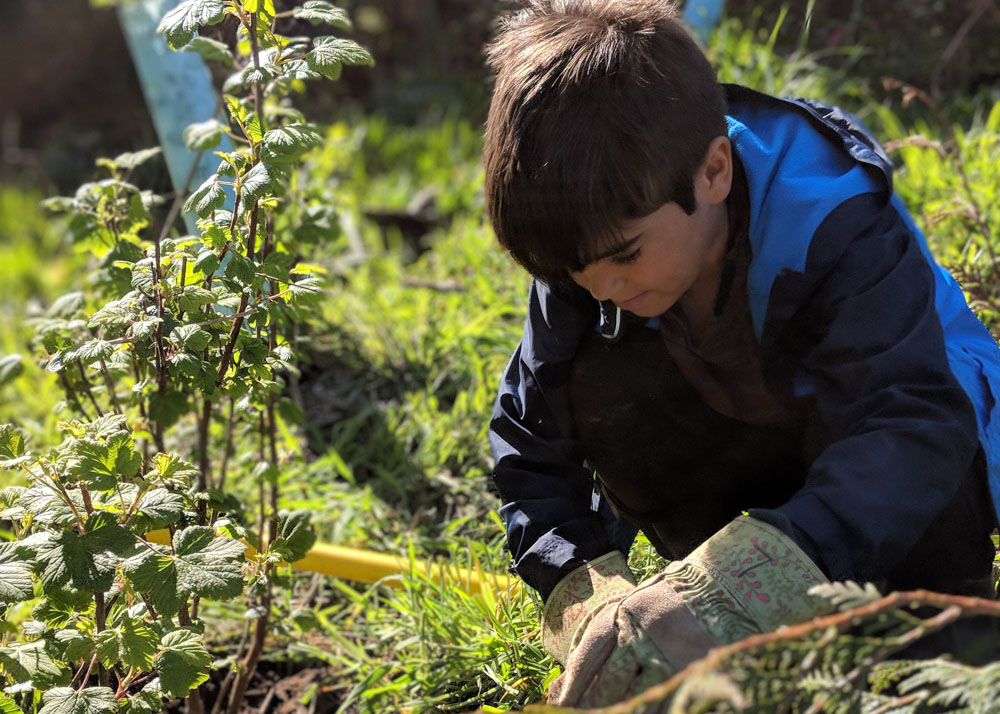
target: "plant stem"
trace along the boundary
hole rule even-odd
[[[115,387],[110,375],[104,359],[100,359],[99,362],[101,370],[109,396],[113,405],[114,412],[119,415],[123,414],[122,410],[115,391]]]
[[[87,377],[81,360],[77,359],[76,363],[82,380],[84,392],[93,405],[98,417],[104,413],[93,394],[90,388],[89,380]]]
[[[87,421],[91,421],[91,419],[80,401],[76,392],[70,383],[64,372],[59,371],[59,379],[62,386],[67,395],[67,397],[72,403],[74,409]]]
[[[80,686],[78,692],[83,690],[86,686],[90,676],[93,666],[97,659],[97,654],[95,653],[90,660],[86,669],[84,672]]]
[[[100,633],[105,629],[107,614],[103,592],[94,592],[95,610],[95,633]],[[108,673],[104,666],[99,664],[98,667],[98,680],[100,686],[108,686],[109,680]]]
[[[225,486],[227,474],[228,463],[233,451],[234,422],[235,412],[235,398],[231,397],[229,403],[229,409],[226,428],[225,440],[218,481],[216,488],[221,491]]]
[[[229,341],[226,346],[217,374],[217,386],[221,385],[231,362],[236,341],[243,323],[243,317],[238,317],[233,323],[229,336]],[[247,257],[252,257],[255,251],[255,237],[258,219],[257,201],[255,200],[252,207],[247,245]],[[246,309],[248,300],[248,292],[244,291],[241,296],[237,314],[243,313]]]
[[[203,493],[207,490],[210,465],[208,449],[209,427],[212,414],[213,402],[207,397],[203,397],[202,412],[198,421],[199,476],[199,491]],[[204,524],[207,505],[204,501],[200,501],[198,507],[198,524]]]
[[[269,585],[268,592],[264,597],[264,614],[256,622],[253,642],[242,664],[242,668],[237,679],[230,698],[227,714],[237,714],[241,704],[251,677],[254,673],[265,642],[269,622],[271,597]]]
[[[235,670],[230,668],[218,691],[215,703],[210,714],[220,714],[226,698],[235,677]],[[235,649],[237,660],[244,656],[244,652],[250,633],[251,626],[249,621],[244,628],[241,638]]]
[[[256,70],[260,70],[259,59],[259,51],[257,34],[258,22],[258,17],[256,12],[251,14],[250,19],[250,32],[249,32],[252,54],[253,65]],[[254,82],[254,99],[255,109],[261,128],[262,134],[265,130],[265,126],[263,114],[263,89],[260,82]]]

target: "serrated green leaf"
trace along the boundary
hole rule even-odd
[[[176,391],[168,391],[164,393],[157,392],[150,395],[149,418],[165,428],[172,426],[188,411],[188,396],[182,392]]]
[[[102,360],[109,360],[113,353],[115,348],[111,343],[99,339],[95,339],[84,343],[75,349],[75,358],[80,360],[85,366]]]
[[[6,460],[19,459],[24,453],[24,439],[22,434],[15,427],[10,424],[0,424],[0,459]]]
[[[118,700],[119,714],[149,714],[162,711],[162,691],[158,677],[149,683],[137,694],[125,696]]]
[[[252,338],[245,338],[240,345],[241,362],[248,365],[260,365],[264,363],[269,351],[267,343],[260,339]]]
[[[62,670],[49,654],[47,640],[41,639],[29,643],[17,644],[6,647],[0,647],[0,670],[3,670],[18,683],[30,681],[35,688],[44,689],[48,687],[66,683],[69,678],[67,673]]]
[[[226,196],[216,174],[210,177],[189,196],[182,209],[186,213],[196,212],[200,217],[204,218],[214,210],[221,208],[225,204]]]
[[[105,590],[110,586],[112,573],[101,569],[94,561],[93,554],[87,551],[81,539],[69,531],[63,531],[36,548],[36,560],[42,569],[41,576],[43,584],[47,587],[66,585],[72,581],[75,588],[91,590]]]
[[[263,163],[258,163],[243,177],[242,186],[244,201],[248,204],[255,199],[260,197],[270,190],[273,186],[276,172],[269,166]]]
[[[61,525],[69,525],[75,523],[77,519],[73,511],[65,501],[51,489],[42,485],[36,485],[25,491],[18,504],[27,512],[33,514],[34,518],[40,522]],[[82,498],[79,491],[70,491],[70,496],[78,510],[83,507]]]
[[[152,147],[134,152],[127,152],[120,154],[110,161],[117,167],[123,169],[132,170],[151,159],[163,153],[161,147]]]
[[[322,75],[310,69],[308,63],[303,59],[291,59],[281,65],[283,80],[299,80],[304,81],[317,79]]]
[[[202,360],[194,354],[187,352],[178,352],[168,359],[169,364],[176,368],[180,374],[190,377],[196,377],[200,375],[202,370]]]
[[[169,454],[157,453],[152,459],[153,471],[146,476],[155,478],[167,484],[174,484],[182,488],[186,488],[192,478],[198,475],[198,470],[175,454]]]
[[[69,456],[67,463],[68,472],[76,478],[85,481],[92,489],[104,491],[113,489],[119,480],[133,476],[139,469],[141,458],[134,450],[131,434],[125,431],[118,431],[107,438],[105,442],[87,438],[73,440],[68,443]]]
[[[201,55],[204,60],[209,61],[219,61],[229,68],[234,65],[234,57],[228,46],[224,43],[210,38],[202,37],[194,37],[192,40],[179,49],[182,52],[196,52]]]
[[[163,323],[162,319],[158,317],[150,317],[131,323],[129,330],[132,336],[138,340],[149,338],[153,335],[157,327]]]
[[[162,616],[173,617],[179,610],[183,600],[177,589],[177,576],[172,557],[165,555],[157,555],[147,552],[126,560],[123,564],[123,572],[137,590],[147,595],[156,611]]]
[[[200,636],[193,632],[181,629],[165,634],[161,641],[161,650],[156,657],[156,665],[159,670],[161,686],[164,694],[169,697],[184,697],[189,691],[208,679],[206,669],[212,661],[212,657],[202,645]]]
[[[346,30],[352,30],[352,24],[345,10],[335,6],[331,3],[324,0],[308,0],[302,6],[295,9],[293,13],[294,17],[307,20],[314,24],[325,24]]]
[[[206,348],[211,340],[211,334],[196,324],[187,324],[175,328],[170,334],[169,338],[172,344],[185,349],[195,352],[200,352]]]
[[[11,354],[0,357],[0,388],[12,382],[20,376],[23,372],[23,357],[19,354]]]
[[[275,278],[281,282],[288,282],[290,270],[295,259],[291,254],[278,251],[274,251],[268,255],[261,267],[261,272],[270,278]]]
[[[46,311],[46,316],[52,318],[60,318],[67,319],[71,318],[78,312],[84,308],[85,304],[84,296],[81,292],[76,291],[65,294],[56,299],[49,307]]]
[[[102,663],[109,667],[121,662],[130,667],[135,667],[145,671],[152,669],[154,658],[158,651],[159,639],[155,632],[140,622],[126,619],[120,626],[106,629],[97,634],[95,639],[98,655]]]
[[[194,312],[198,310],[203,306],[213,304],[216,300],[216,296],[209,290],[197,285],[190,285],[185,287],[183,292],[178,298],[178,304],[181,310],[188,312]]]
[[[322,294],[323,284],[321,280],[317,278],[305,278],[288,285],[288,301],[292,303],[306,303],[316,299]]]
[[[224,98],[227,108],[234,121],[241,125],[243,125],[247,117],[247,109],[238,98],[230,95],[225,95]]]
[[[165,35],[168,45],[173,49],[178,49],[189,42],[200,27],[220,22],[224,17],[225,8],[222,0],[185,0],[165,14],[156,31]]]
[[[27,552],[9,547],[0,549],[0,604],[18,602],[31,599],[33,595],[32,569]]]
[[[292,563],[302,559],[316,542],[316,535],[311,526],[311,512],[305,509],[299,509],[283,515],[279,518],[279,529],[278,536],[271,546],[271,550],[279,554],[287,563]]]
[[[45,692],[42,699],[43,705],[38,714],[100,714],[104,712],[114,712],[116,708],[115,692],[107,687],[89,687],[78,691],[68,687],[58,687]]]
[[[223,132],[223,126],[213,118],[205,121],[193,123],[185,128],[182,135],[186,148],[190,151],[203,151],[219,146]],[[196,38],[197,41],[205,38]]]
[[[55,633],[54,638],[58,647],[62,647],[62,660],[72,662],[82,660],[91,656],[95,647],[93,640],[76,629],[61,629]],[[67,622],[69,618],[67,615]]]
[[[247,136],[252,143],[257,144],[263,137],[263,132],[259,116],[255,113],[249,113],[245,126]],[[264,81],[267,77],[261,77],[259,81]]]
[[[82,538],[88,550],[95,554],[107,551],[116,555],[122,555],[129,551],[135,542],[135,537],[125,528],[120,525],[116,514],[106,511],[96,511],[88,516],[84,534]]]
[[[231,279],[237,280],[244,284],[250,284],[253,280],[255,276],[255,265],[253,261],[243,255],[233,253],[227,262],[224,271],[225,276]]]
[[[133,536],[125,529],[118,525],[112,513],[96,512],[88,518],[85,533],[80,534],[67,530],[51,535],[35,547],[35,559],[43,584],[47,587],[59,587],[69,584],[76,589],[86,591],[104,591],[110,588],[119,559],[115,556],[126,551],[134,541]]]
[[[0,693],[0,714],[22,714],[22,710],[15,700],[6,694]]]
[[[165,527],[177,522],[183,514],[185,506],[184,497],[165,488],[159,487],[150,490],[142,496],[137,507],[137,514],[131,523],[138,531],[143,532]]]
[[[220,263],[219,259],[213,250],[206,249],[200,252],[197,257],[194,266],[196,270],[207,276],[212,276],[218,268]]]
[[[118,331],[127,328],[137,316],[126,300],[117,300],[108,303],[92,315],[88,323],[89,327],[103,327],[112,331]]]
[[[125,415],[110,413],[87,422],[73,420],[66,422],[60,422],[59,428],[76,436],[88,435],[96,439],[107,439],[125,428]]]
[[[368,51],[352,40],[327,36],[314,38],[314,48],[306,55],[305,59],[311,69],[331,79],[339,79],[342,65],[374,65],[374,59]]]
[[[46,623],[48,627],[57,631],[55,635],[56,641],[64,645],[74,638],[74,634],[82,636],[77,630],[62,630],[73,622],[76,613],[80,610],[87,610],[92,603],[90,599],[82,608],[78,608],[75,604],[66,602],[54,594],[66,592],[54,588],[51,593],[47,592],[47,596],[32,609],[32,616]],[[65,657],[62,659],[78,659],[75,657]]]
[[[242,565],[245,546],[235,539],[215,536],[211,527],[192,526],[176,533],[173,540],[175,553],[174,562],[177,572],[177,586],[180,593],[222,599],[227,599],[238,596],[243,589]]]
[[[294,160],[306,152],[322,143],[324,138],[314,126],[307,124],[292,124],[268,131],[263,138],[263,158],[272,162],[284,162]]]
[[[20,502],[22,495],[27,491],[26,487],[12,486],[4,489],[0,490],[0,519],[11,521],[20,521],[24,514],[24,510]],[[4,547],[0,545],[0,550]]]

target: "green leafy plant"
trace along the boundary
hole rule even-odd
[[[255,630],[215,706],[228,694],[228,712],[238,710],[268,634],[279,615],[273,591],[281,564],[301,559],[314,542],[307,511],[280,511],[278,481],[297,444],[281,436],[300,413],[282,394],[285,376],[295,374],[293,329],[320,297],[321,277],[301,260],[306,250],[298,238],[303,215],[293,176],[304,154],[321,142],[321,134],[289,101],[307,80],[338,77],[343,64],[371,64],[371,56],[353,41],[339,37],[291,38],[277,32],[285,20],[294,19],[349,30],[347,14],[326,1],[314,0],[278,13],[272,0],[183,0],[163,18],[159,28],[172,48],[196,52],[234,67],[222,95],[228,119],[191,125],[183,136],[192,151],[212,150],[226,133],[238,148],[218,153],[219,170],[172,207],[160,227],[153,230],[161,199],[129,182],[133,169],[159,155],[156,148],[98,161],[107,177],[82,185],[74,196],[48,199],[47,207],[67,214],[74,241],[98,259],[86,292],[63,294],[34,324],[36,345],[48,370],[57,376],[74,417],[61,422],[62,443],[50,448],[30,449],[22,432],[10,425],[0,426],[0,467],[21,472],[28,485],[0,491],[0,516],[12,524],[14,540],[0,545],[0,609],[33,601],[30,618],[4,630],[0,653],[0,671],[7,683],[0,705],[50,713],[160,711],[163,698],[188,697],[188,711],[204,710],[197,687],[207,679],[213,658],[203,644],[202,601],[243,597]],[[237,24],[235,49],[197,33],[205,26],[228,20]],[[175,237],[171,232],[179,210],[197,213],[200,235]],[[226,488],[227,474],[237,470],[257,485],[242,501]]]

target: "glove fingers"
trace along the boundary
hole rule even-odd
[[[570,654],[563,673],[549,685],[548,703],[564,706],[579,706],[585,693],[600,679],[603,670],[619,644],[619,633],[615,621],[617,607],[606,607],[597,614],[589,624],[585,636]]]
[[[628,610],[623,607],[615,607],[613,615],[613,636],[603,640],[604,657],[596,658],[596,648],[591,650],[588,656],[578,660],[576,651],[567,666],[566,672],[550,685],[549,702],[563,706],[586,707],[600,707],[615,703],[636,695],[656,684],[666,680],[676,671],[665,658],[655,642],[644,633]]]
[[[659,574],[645,582],[631,595],[623,601],[622,606],[628,609],[639,631],[644,633],[655,645],[663,658],[677,671],[707,654],[709,650],[719,644],[705,623],[700,622],[683,596],[672,585],[665,574]]]

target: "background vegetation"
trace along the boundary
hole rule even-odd
[[[520,334],[527,280],[498,249],[482,217],[480,135],[489,86],[479,54],[494,17],[512,4],[471,0],[353,1],[345,3],[356,23],[356,37],[376,58],[376,68],[345,72],[340,85],[304,94],[308,116],[329,118],[324,140],[293,179],[302,197],[306,237],[320,248],[314,259],[329,282],[323,299],[298,326],[298,345],[306,357],[300,374],[288,377],[285,395],[305,414],[304,429],[285,435],[302,454],[281,471],[283,509],[310,509],[319,540],[504,572],[506,562],[485,432],[497,379]],[[896,184],[942,259],[952,266],[991,329],[1000,328],[1000,290],[996,275],[1000,130],[995,32],[1000,22],[994,3],[915,1],[793,5],[731,1],[728,16],[706,47],[722,78],[774,93],[822,98],[856,112],[887,141],[899,166]],[[538,700],[557,669],[539,647],[536,599],[529,591],[473,597],[434,578],[412,575],[374,586],[302,575],[288,578],[278,607],[289,616],[268,640],[263,667],[248,692],[248,707],[264,711],[464,711],[480,706],[509,710]],[[95,177],[94,158],[155,144],[134,78],[109,70],[115,63],[101,54],[117,41],[110,15],[67,0],[59,10],[113,39],[72,43],[73,22],[45,23],[27,1],[13,0],[0,9],[0,48],[40,59],[5,91],[7,123],[0,210],[0,422],[15,421],[38,443],[57,443],[57,424],[67,414],[59,384],[31,356],[32,323],[65,291],[88,288],[94,258],[74,242],[64,221],[41,210],[39,201]],[[242,608],[217,604],[202,611],[219,675],[202,686],[208,701],[245,644]],[[76,47],[59,95],[44,80],[48,57],[14,41],[17,27],[37,27],[54,55]],[[117,93],[113,104],[79,67],[79,55],[92,58]],[[164,168],[152,162],[135,180],[169,195]],[[9,623],[31,619],[32,602],[8,608],[2,638],[11,638]],[[631,556],[639,572],[654,570],[657,561],[641,541]],[[237,480],[228,487],[252,502],[253,482]]]

